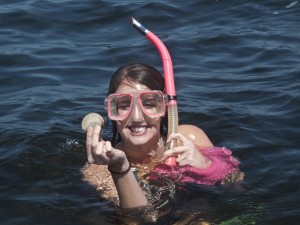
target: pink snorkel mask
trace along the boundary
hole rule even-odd
[[[164,79],[165,80],[166,92],[168,99],[167,110],[168,108],[168,135],[178,132],[178,118],[177,99],[175,89],[174,77],[173,70],[172,61],[169,53],[166,47],[163,43],[157,36],[147,29],[132,17],[132,22],[134,27],[149,39],[159,52],[163,63]],[[170,157],[164,161],[165,164],[171,166],[176,166],[176,157]],[[176,140],[172,140],[170,144],[170,149],[176,145]]]

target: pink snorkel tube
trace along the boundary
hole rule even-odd
[[[168,135],[178,132],[178,118],[177,99],[175,89],[174,77],[173,70],[172,61],[169,53],[166,47],[163,43],[157,36],[147,29],[132,17],[132,22],[134,27],[149,39],[159,52],[163,63],[164,78],[165,82],[166,89],[166,93],[168,97],[168,106],[167,104],[168,112]],[[177,165],[175,157],[170,157],[165,160],[164,164],[171,166],[175,166]],[[169,148],[176,146],[176,140],[172,140],[170,144]]]

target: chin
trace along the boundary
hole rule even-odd
[[[142,135],[144,136],[132,136],[127,139],[133,144],[136,145],[143,145],[147,143],[153,139],[153,137],[150,137],[146,135]]]

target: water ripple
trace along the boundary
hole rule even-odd
[[[79,170],[85,162],[84,135],[80,127],[81,120],[87,112],[97,112],[107,117],[103,105],[110,77],[118,67],[129,62],[139,61],[149,63],[162,70],[161,61],[155,48],[131,26],[130,19],[134,16],[163,40],[172,55],[178,99],[180,123],[193,124],[202,128],[216,145],[229,147],[241,162],[241,168],[246,174],[243,193],[229,193],[214,188],[194,187],[183,193],[178,192],[177,204],[174,213],[162,218],[156,224],[167,224],[186,221],[190,223],[206,219],[213,223],[232,222],[267,224],[291,224],[299,214],[299,165],[298,161],[300,97],[299,90],[299,1],[265,1],[244,3],[239,1],[190,1],[186,2],[156,1],[72,1],[68,0],[46,1],[31,0],[27,1],[3,0],[0,9],[1,42],[0,53],[0,93],[1,97],[0,118],[1,199],[0,214],[5,224],[40,224],[50,220],[54,223],[77,224],[117,224],[111,215],[113,210],[106,202],[100,201],[94,189],[82,182]],[[103,136],[107,139],[111,134],[110,122]]]

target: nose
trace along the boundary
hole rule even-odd
[[[137,102],[135,102],[134,106],[133,104],[132,114],[131,112],[131,117],[133,121],[143,121],[144,119],[143,113],[141,109],[141,108]]]

